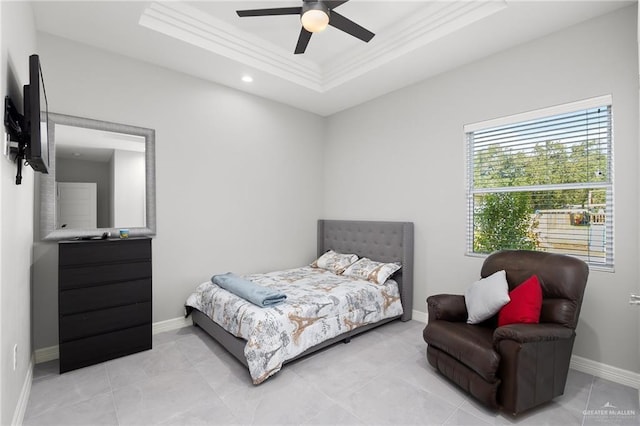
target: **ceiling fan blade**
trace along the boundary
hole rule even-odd
[[[324,1],[325,5],[329,7],[331,9],[333,9],[349,1],[350,0],[336,1],[330,0],[328,1]]]
[[[345,17],[332,10],[330,13],[330,17],[329,24],[330,25],[351,35],[363,41],[368,42],[373,38],[375,34]]]
[[[282,8],[259,9],[247,10],[240,10],[236,11],[239,17],[263,16],[284,15],[300,15],[302,11],[302,7],[284,7]]]
[[[304,53],[309,42],[311,37],[312,33],[308,31],[303,27],[302,27],[294,53],[295,54],[300,54]]]

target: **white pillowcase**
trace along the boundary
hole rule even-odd
[[[400,263],[387,263],[377,262],[364,257],[351,265],[345,270],[343,275],[365,280],[378,284],[384,284],[391,275],[401,268]]]
[[[346,268],[358,260],[358,256],[354,254],[344,254],[329,250],[313,262],[310,266],[315,268],[319,268],[327,270],[339,275],[343,273]]]
[[[480,323],[498,313],[502,307],[510,301],[506,272],[503,269],[485,278],[475,282],[469,286],[465,292],[465,302],[468,313],[467,323],[472,324]]]

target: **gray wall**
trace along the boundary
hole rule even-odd
[[[31,357],[31,304],[30,299],[31,265],[35,260],[32,255],[34,208],[34,172],[29,168],[24,168],[22,185],[15,185],[16,163],[0,154],[0,424],[5,425],[11,424],[26,380],[29,376]],[[22,86],[28,83],[28,56],[36,52],[36,35],[31,5],[18,2],[0,2],[1,59],[0,74],[2,99],[6,95],[10,95],[18,108],[22,110]],[[18,346],[17,369],[13,368],[13,346]]]
[[[329,119],[325,157],[325,179],[324,216],[328,218],[383,219],[411,220],[415,221],[416,267],[415,311],[426,312],[425,300],[428,295],[444,292],[460,293],[479,276],[482,258],[465,257],[466,206],[465,185],[465,148],[463,125],[606,94],[613,95],[615,151],[615,272],[591,271],[573,354],[630,371],[639,371],[638,311],[628,304],[629,293],[638,292],[638,50],[636,38],[636,6],[632,6],[457,69],[333,116]],[[346,181],[358,190],[343,191]]]
[[[157,235],[153,241],[153,322],[182,317],[184,301],[197,285],[209,279],[213,274],[230,271],[244,273],[299,266],[314,259],[316,224],[322,201],[322,143],[324,139],[324,118],[231,89],[42,33],[38,40],[49,101],[49,110],[54,112],[156,129]],[[57,345],[57,244],[39,242],[36,238],[35,251],[41,260],[34,268],[34,346],[40,348]]]

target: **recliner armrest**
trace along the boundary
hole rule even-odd
[[[575,330],[562,326],[558,324],[544,323],[539,324],[511,324],[496,328],[493,337],[494,345],[496,345],[502,340],[510,340],[522,343],[527,343],[568,339],[575,335]]]
[[[443,320],[455,322],[466,322],[468,315],[464,298],[462,295],[438,294],[427,298],[429,321],[438,320]]]

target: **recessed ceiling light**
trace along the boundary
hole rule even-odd
[[[248,75],[245,75],[242,77],[242,81],[246,83],[249,83],[253,82],[253,78],[252,77]]]

